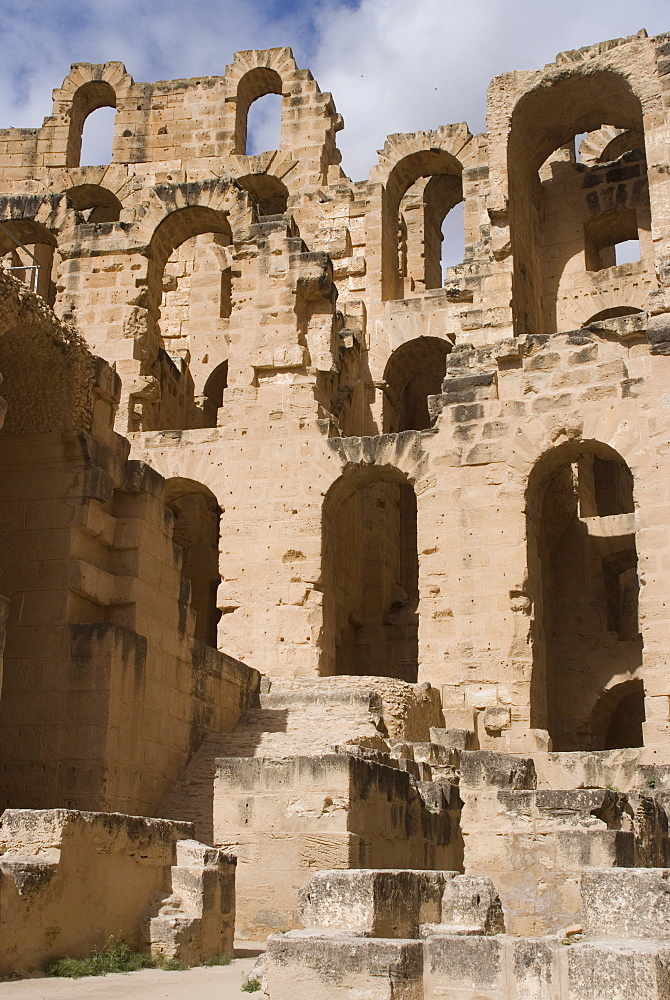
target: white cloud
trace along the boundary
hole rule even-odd
[[[670,29],[670,8],[665,0],[638,0],[636,4],[610,0],[457,0],[363,0],[356,11],[330,5],[320,10],[318,42],[311,67],[322,88],[331,91],[345,120],[345,130],[338,135],[346,169],[354,179],[366,177],[387,134],[413,131],[466,120],[474,133],[485,129],[485,92],[492,76],[515,69],[535,69],[553,60],[557,52],[637,32],[643,26],[653,35]]]
[[[272,4],[257,0],[83,0],[4,0],[0,34],[4,56],[0,64],[0,127],[38,127],[51,110],[51,91],[62,83],[72,62],[121,60],[137,82],[195,76],[222,75],[236,50],[294,44],[302,54],[309,40],[311,24],[300,11],[281,3],[271,15]]]

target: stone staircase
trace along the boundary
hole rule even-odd
[[[202,843],[212,844],[213,789],[217,757],[256,757],[282,759],[290,757],[316,755],[336,746],[351,744],[377,749],[386,749],[382,736],[385,732],[383,698],[365,683],[369,678],[339,677],[315,681],[273,683],[271,691],[259,695],[259,707],[249,710],[233,732],[212,734],[205,739],[160,807],[158,814],[162,818],[187,820],[195,824],[196,836]]]

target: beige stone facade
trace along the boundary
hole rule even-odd
[[[542,71],[506,73],[489,85],[486,133],[472,136],[465,122],[388,138],[367,181],[351,181],[341,169],[336,137],[343,124],[332,100],[286,48],[238,53],[222,77],[137,84],[120,63],[74,64],[41,128],[0,130],[0,367],[5,414],[0,440],[0,593],[6,622],[0,712],[0,805],[12,810],[69,810],[76,816],[115,812],[193,823],[199,842],[237,854],[237,930],[249,938],[301,926],[300,892],[318,869],[461,871],[492,882],[511,938],[499,946],[508,965],[518,941],[553,935],[582,920],[584,869],[665,867],[670,776],[670,482],[666,466],[670,437],[670,37],[642,33],[562,54]],[[267,94],[281,95],[281,148],[251,155],[247,139],[248,108]],[[81,138],[88,116],[103,107],[116,108],[111,164],[80,166]],[[463,262],[443,269],[440,248],[444,218],[463,202]],[[385,943],[374,962],[421,963],[434,944],[404,946]],[[201,958],[233,930],[231,908],[201,948],[188,929],[182,953]],[[426,996],[452,996],[436,976]],[[206,845],[190,858],[207,868]],[[475,934],[474,950],[494,947]]]

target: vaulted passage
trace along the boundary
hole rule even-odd
[[[130,430],[165,428],[180,429],[215,425],[217,412],[225,383],[216,389],[214,406],[205,386],[214,371],[227,361],[229,320],[232,308],[231,231],[226,214],[207,207],[191,206],[171,213],[157,228],[152,238],[152,260],[149,283],[150,307],[157,317],[157,330],[164,348],[150,373],[163,381],[160,400],[144,403],[139,419],[131,413]]]
[[[518,102],[513,112],[508,150],[510,223],[514,261],[514,302],[516,330],[551,333],[573,329],[600,309],[629,305],[620,274],[610,272],[615,267],[627,264],[627,274],[642,276],[654,260],[642,106],[628,79],[614,71],[602,70],[584,75],[568,72],[550,85],[529,90]]]
[[[383,234],[382,239],[383,271],[382,294],[384,299],[400,298],[422,293],[429,289],[441,287],[443,283],[442,262],[443,225],[449,212],[463,200],[462,165],[449,153],[439,148],[411,153],[396,164],[388,179],[383,210]],[[446,261],[463,260],[464,247],[457,248],[451,235]]]
[[[548,729],[555,750],[592,750],[641,745],[644,698],[640,669],[642,664],[642,641],[639,632],[637,559],[634,522],[633,476],[619,455],[602,445],[593,442],[574,449],[542,476],[536,492],[529,495],[529,568],[535,594],[534,665],[531,696],[532,726]]]
[[[596,704],[592,717],[592,727],[597,744],[606,750],[634,747],[641,747],[643,743],[643,724],[645,720],[644,687],[641,678],[616,684],[602,695]]]
[[[52,272],[59,259],[55,234],[42,224],[27,218],[17,218],[3,221],[0,228],[0,266],[8,270],[17,278],[26,283],[31,290],[36,291],[50,305],[54,304],[56,292],[55,284],[52,278]]]
[[[431,427],[428,396],[440,394],[445,375],[446,359],[452,347],[449,341],[434,337],[420,337],[403,344],[394,351],[387,363],[384,374],[385,389],[383,423],[384,433],[393,433],[411,429],[422,430]]]
[[[323,528],[324,627],[321,673],[389,676],[416,682],[418,666],[418,612],[417,504],[413,487],[396,472],[378,469],[365,469],[347,474],[331,488],[324,505]]]

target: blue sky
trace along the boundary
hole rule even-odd
[[[670,30],[669,0],[444,0],[176,0],[3,0],[0,33],[3,56],[0,66],[0,126],[37,127],[51,108],[51,90],[60,84],[73,61],[122,60],[136,81],[221,74],[235,50],[291,44],[299,64],[311,69],[323,90],[331,90],[347,127],[338,137],[347,172],[356,179],[366,176],[387,133],[432,128],[440,124],[466,120],[474,132],[483,130],[486,86],[493,75],[513,69],[533,69],[552,61],[558,51],[637,32],[643,26],[653,35]]]

